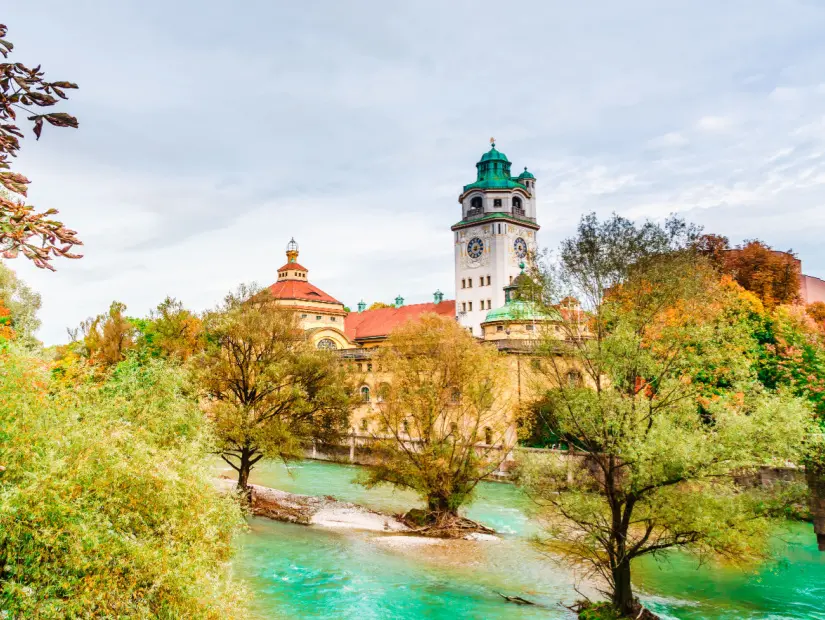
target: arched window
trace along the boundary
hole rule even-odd
[[[361,400],[364,402],[370,402],[370,388],[367,386],[363,386],[360,388]]]
[[[456,389],[458,388],[453,388],[451,391],[450,399],[452,403],[457,403],[461,400],[461,395],[460,390]]]
[[[512,206],[515,208],[522,208],[522,203],[521,198],[517,197],[513,197],[512,202]]]
[[[570,370],[567,374],[568,387],[580,387],[582,383],[582,377],[580,372],[576,370]]]
[[[323,338],[317,342],[317,349],[326,350],[333,350],[337,349],[337,345],[332,339],[328,338]]]
[[[482,209],[482,199],[480,196],[476,196],[471,199],[471,208],[474,209]]]
[[[492,430],[489,426],[484,428],[485,436],[485,443],[488,445],[492,445],[493,441],[493,435]]]

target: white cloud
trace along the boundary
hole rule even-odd
[[[216,0],[126,0],[116,3],[42,2],[9,4],[4,18],[16,47],[12,59],[43,65],[50,78],[76,80],[81,87],[67,107],[81,118],[79,131],[47,129],[39,143],[27,139],[15,167],[33,180],[31,201],[42,208],[55,207],[86,243],[84,260],[59,262],[57,274],[44,273],[19,260],[14,265],[44,296],[42,339],[62,341],[64,327],[103,310],[112,299],[120,299],[139,315],[170,293],[198,310],[214,305],[226,290],[245,280],[272,281],[289,237],[295,235],[312,281],[347,303],[405,296],[410,302],[427,300],[436,288],[453,295],[451,226],[458,218],[457,194],[475,175],[474,165],[492,134],[518,170],[526,164],[538,179],[540,242],[552,248],[573,229],[583,211],[661,218],[676,211],[735,241],[748,236],[800,251],[806,271],[825,277],[821,206],[825,201],[825,119],[821,110],[825,69],[825,7],[805,2],[677,2],[666,12],[650,12],[647,0],[590,5],[532,0],[514,18],[517,31],[491,28],[492,0],[467,3],[318,2],[316,7],[253,0],[242,10]]]
[[[699,119],[696,124],[696,127],[700,130],[708,132],[721,132],[730,128],[732,123],[730,118],[722,116],[704,116]]]
[[[648,145],[653,148],[662,149],[683,147],[689,143],[689,140],[680,132],[669,132],[648,141]]]

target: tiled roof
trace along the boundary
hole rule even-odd
[[[350,313],[345,320],[345,334],[351,340],[385,337],[397,326],[411,320],[416,320],[424,313],[434,313],[444,316],[455,317],[455,300],[446,300],[439,303],[428,303],[407,305],[396,308],[384,308]]]
[[[308,282],[301,280],[281,280],[270,286],[269,289],[274,298],[281,299],[293,299],[315,301],[339,304],[342,303]]]
[[[291,270],[308,271],[308,269],[304,267],[297,263],[288,263],[278,269],[278,271]]]

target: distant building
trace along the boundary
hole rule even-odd
[[[298,263],[299,249],[293,238],[286,247],[287,262],[278,271],[278,280],[268,288],[278,303],[294,307],[302,325],[317,348],[334,350],[357,366],[364,376],[359,392],[364,403],[353,415],[353,431],[370,432],[375,405],[380,398],[382,384],[390,378],[371,362],[374,348],[384,343],[395,327],[428,313],[454,318],[480,340],[508,354],[508,363],[512,371],[512,388],[520,400],[528,398],[531,364],[523,363],[540,332],[565,337],[560,325],[562,317],[584,314],[578,306],[563,303],[550,313],[519,297],[519,279],[537,246],[535,178],[526,168],[517,176],[511,176],[511,162],[493,144],[476,165],[477,179],[464,187],[459,196],[461,219],[450,228],[454,234],[455,299],[445,299],[442,291],[434,291],[432,302],[407,305],[400,294],[392,307],[367,310],[363,299],[354,311],[347,311],[342,302],[310,283],[307,268]],[[825,280],[801,274],[801,262],[795,258],[800,275],[800,296],[807,303],[825,300]],[[582,374],[571,366],[568,370],[570,381],[580,381]]]

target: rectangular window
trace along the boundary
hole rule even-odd
[[[318,321],[322,320],[322,316],[319,315],[315,317]]]
[[[367,372],[372,372],[373,368],[372,363],[368,363],[367,366]]]
[[[487,309],[490,310],[491,308],[491,300],[488,299],[487,302]]]
[[[331,317],[331,321],[334,322],[336,321],[336,317]]]
[[[307,318],[307,314],[301,314],[301,318]]]
[[[479,278],[480,282],[480,286],[484,286],[484,278],[483,276]]]
[[[462,302],[462,311],[465,312],[466,312],[466,302]]]
[[[496,331],[498,332],[502,332],[504,329],[505,328],[501,325],[500,325],[496,327]]]
[[[502,199],[494,199],[494,207],[501,207],[502,205]]]
[[[534,325],[530,324],[529,324],[527,325],[526,326],[526,330],[529,331],[534,331]]]
[[[472,278],[468,278],[467,281],[468,288],[472,288],[472,283],[473,285]]]
[[[368,429],[368,419],[365,418],[361,420],[361,431],[366,432]]]
[[[468,302],[468,308],[471,313],[472,311],[472,302],[470,302],[472,301]]]
[[[502,232],[501,228],[501,224],[499,222],[498,227],[498,234],[501,234]]]
[[[489,275],[486,277],[487,279],[486,283],[488,286],[491,285],[491,276]]]

